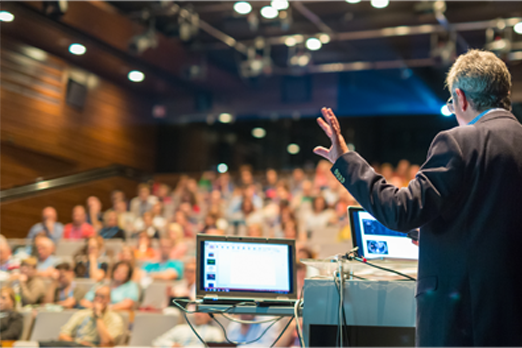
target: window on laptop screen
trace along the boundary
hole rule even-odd
[[[292,294],[292,287],[291,246],[282,244],[252,243],[233,241],[203,241],[203,255],[201,287],[205,292],[261,292],[279,294]]]
[[[405,259],[418,260],[418,248],[406,234],[388,229],[367,212],[361,209],[354,209],[351,213],[352,224],[354,240],[359,249],[360,255],[370,259],[382,258],[393,259]]]

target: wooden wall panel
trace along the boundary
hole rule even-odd
[[[1,152],[0,188],[6,188],[32,182],[38,177],[57,176],[118,163],[147,171],[153,171],[155,166],[156,128],[150,117],[152,105],[151,101],[131,91],[104,80],[93,74],[77,68],[68,63],[45,52],[2,35],[0,60],[2,69],[0,97],[1,133],[2,146],[9,150]],[[70,78],[87,86],[88,90],[85,105],[82,110],[70,106],[65,102],[67,82]]]

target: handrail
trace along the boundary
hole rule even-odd
[[[3,190],[0,191],[0,200],[2,203],[13,200],[41,193],[45,191],[64,188],[79,184],[83,184],[89,182],[108,178],[118,176],[138,181],[145,181],[151,179],[152,175],[144,173],[137,169],[121,165],[112,165],[107,167],[99,168],[94,169],[75,174],[44,180],[29,184],[15,187]]]

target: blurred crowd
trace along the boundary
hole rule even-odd
[[[171,297],[195,298],[195,234],[231,235],[296,239],[297,259],[314,258],[316,253],[310,240],[325,227],[336,227],[339,231],[337,240],[351,239],[346,212],[348,206],[358,204],[330,172],[331,164],[320,160],[314,171],[306,172],[299,168],[285,174],[269,168],[262,176],[255,176],[250,166],[243,166],[235,179],[228,173],[204,172],[199,179],[182,175],[174,188],[160,182],[142,183],[137,188],[137,196],[130,199],[121,191],[116,190],[111,193],[112,206],[104,209],[99,198],[94,196],[88,197],[85,204],[73,207],[69,223],[63,224],[52,206],[43,209],[41,221],[34,224],[28,232],[26,244],[13,249],[4,237],[0,235],[0,281],[9,285],[1,290],[2,337],[16,339],[19,334],[20,319],[16,314],[16,307],[30,305],[53,304],[68,308],[80,308],[82,313],[62,329],[59,341],[72,341],[88,345],[114,345],[116,333],[108,334],[109,330],[118,331],[121,324],[110,312],[121,310],[137,310],[140,306],[140,297],[144,288],[153,281],[178,281],[168,290]],[[401,159],[396,168],[389,164],[372,166],[389,182],[403,188],[416,174],[419,167]],[[56,257],[55,251],[58,244],[74,240],[83,242],[81,247],[71,252],[71,258]],[[80,338],[71,336],[85,316],[91,316],[100,323],[85,329]],[[187,332],[174,334],[170,331],[156,341],[160,345],[172,345]],[[96,283],[89,291],[76,286],[75,279],[87,278]],[[111,239],[122,240],[122,246],[115,254],[106,246]],[[304,281],[306,267],[299,263],[299,284]],[[236,327],[237,335],[249,336],[244,327]],[[208,316],[204,315],[195,319],[205,324]],[[211,330],[216,336],[211,339],[222,340],[221,334]],[[288,336],[288,343],[296,338]]]

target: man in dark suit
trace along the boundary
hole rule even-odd
[[[522,270],[520,262],[522,243],[522,126],[511,113],[510,91],[511,77],[505,64],[492,53],[476,50],[471,50],[458,58],[448,74],[447,83],[451,96],[448,106],[455,115],[460,126],[438,134],[431,144],[426,161],[408,187],[400,189],[387,183],[358,153],[348,151],[337,120],[331,109],[322,109],[324,120],[318,117],[318,123],[332,141],[331,148],[317,147],[313,151],[334,163],[332,172],[366,210],[387,227],[394,230],[405,231],[420,227],[419,264],[416,296],[417,304],[417,346],[522,346]]]

